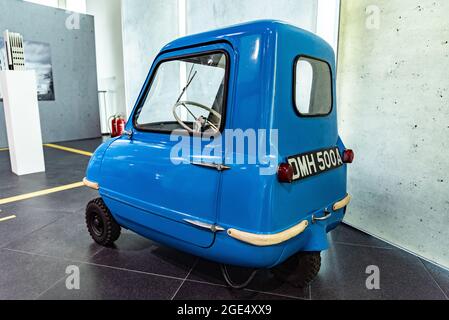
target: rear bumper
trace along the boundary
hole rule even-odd
[[[309,220],[304,220],[298,224],[282,232],[274,234],[262,234],[250,233],[242,231],[235,229],[231,229],[227,230],[227,234],[231,237],[242,242],[256,246],[262,247],[267,246],[272,246],[284,243],[296,237],[305,231],[309,225]],[[335,203],[332,207],[333,211],[335,212],[344,208],[348,206],[351,200],[351,196],[348,194],[345,198]]]
[[[227,230],[227,234],[231,237],[240,241],[256,246],[261,246],[259,247],[277,245],[285,242],[297,236],[305,231],[309,224],[308,220],[305,220],[291,228],[284,231],[280,233],[272,234],[258,234],[250,233],[242,231],[235,229],[231,229]]]
[[[340,201],[336,202],[333,206],[333,211],[337,211],[344,208],[348,206],[351,201],[352,197],[348,194],[345,198]]]

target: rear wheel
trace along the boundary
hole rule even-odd
[[[99,244],[106,247],[111,246],[119,238],[121,231],[121,227],[115,220],[106,206],[104,202],[100,197],[89,202],[86,208],[86,224],[89,232],[93,240]]]
[[[294,286],[299,288],[303,288],[307,286],[315,279],[319,272],[321,267],[321,257],[320,252],[300,252],[287,260],[282,264],[276,267],[272,270],[276,278],[284,282],[290,283]]]

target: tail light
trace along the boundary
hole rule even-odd
[[[355,155],[353,150],[349,149],[348,149],[344,151],[343,156],[343,162],[346,163],[350,164],[353,163]]]
[[[292,183],[293,179],[294,171],[293,173],[293,168],[290,164],[286,163],[283,163],[279,165],[278,170],[278,180],[283,183]]]

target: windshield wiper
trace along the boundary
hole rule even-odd
[[[197,74],[197,71],[194,72],[192,76],[192,74],[194,67],[194,65],[193,64],[189,73],[188,79],[189,79],[186,85],[183,89],[181,93],[176,102],[176,103],[180,102],[181,99],[184,94],[185,93],[192,82]]]

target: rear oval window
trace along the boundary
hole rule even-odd
[[[324,116],[330,114],[332,107],[332,78],[330,66],[326,62],[311,58],[305,57],[301,57],[296,61],[295,68],[295,83],[294,102],[297,110],[301,116]]]

